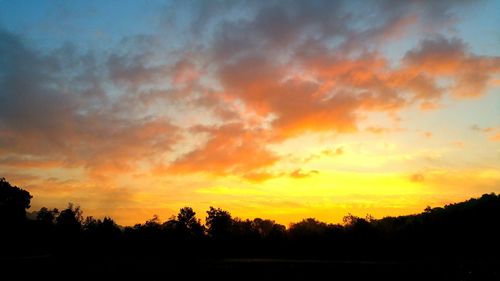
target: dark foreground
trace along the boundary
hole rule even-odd
[[[152,280],[293,280],[500,280],[500,261],[477,262],[471,261],[466,262],[454,261],[343,261],[321,260],[265,259],[229,259],[207,260],[174,260],[155,257],[102,257],[86,258],[43,256],[30,257],[6,258],[1,259],[1,280]]]
[[[210,207],[203,225],[191,207],[180,208],[178,215],[162,223],[156,216],[142,224],[121,228],[110,218],[98,219],[84,216],[80,208],[71,204],[64,210],[43,208],[27,217],[26,210],[30,207],[31,195],[0,177],[0,281],[19,280],[273,280],[486,280],[500,280],[500,194],[484,194],[479,198],[435,208],[428,207],[420,214],[376,219],[368,215],[364,219],[348,214],[342,224],[331,224],[308,218],[286,227],[268,219],[241,219],[232,217],[228,211]]]

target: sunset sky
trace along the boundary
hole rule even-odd
[[[86,216],[111,216],[122,226],[143,222],[156,214],[164,221],[184,206],[192,206],[202,219],[209,206],[220,207],[241,218],[264,217],[286,224],[311,216],[326,222],[340,222],[345,214],[383,216],[419,213],[428,205],[435,207],[500,190],[500,1],[118,1],[28,1],[0,0],[0,176],[32,193],[31,212],[43,206],[64,208],[69,201],[81,206]]]

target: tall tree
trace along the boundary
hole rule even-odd
[[[26,220],[26,209],[30,208],[30,201],[32,197],[29,192],[20,188],[16,186],[11,185],[5,178],[0,178],[0,222],[5,223],[17,223],[22,222]]]
[[[230,235],[233,224],[233,221],[231,215],[228,211],[223,210],[219,208],[209,207],[211,208],[207,211],[206,224],[208,230],[208,234],[212,237],[218,239],[222,239],[226,238]]]
[[[196,218],[196,214],[192,208],[188,207],[183,207],[185,208],[180,209],[179,213],[177,216],[177,223],[179,230],[180,230],[191,236],[199,236],[203,235],[204,231],[204,228],[201,223],[199,219]]]

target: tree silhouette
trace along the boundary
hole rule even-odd
[[[71,203],[69,203],[67,208],[63,210],[59,214],[56,219],[56,224],[58,228],[65,232],[73,233],[78,232],[82,229],[82,223],[83,221],[82,212],[79,206],[75,206]]]
[[[59,212],[57,208],[55,208],[51,210],[45,207],[42,207],[37,213],[36,219],[44,225],[53,225],[55,222],[56,217],[58,216]]]
[[[8,224],[16,224],[25,221],[26,217],[26,209],[30,208],[30,201],[32,197],[30,193],[16,186],[12,186],[5,178],[0,178],[0,222]]]
[[[84,220],[82,225],[84,230],[96,236],[106,239],[113,238],[119,235],[121,231],[118,225],[114,221],[111,217],[105,217],[101,220],[102,219],[96,219],[90,216]]]
[[[232,218],[229,212],[218,208],[217,209],[211,206],[207,212],[206,223],[207,229],[209,236],[218,239],[226,239],[230,237],[233,224]]]
[[[196,218],[196,214],[192,208],[188,207],[183,207],[179,212],[177,216],[177,223],[176,227],[181,233],[187,236],[194,237],[198,237],[202,236],[204,232],[204,228],[201,223],[199,219]]]
[[[261,237],[269,237],[276,234],[280,232],[284,232],[286,228],[282,225],[277,224],[273,221],[268,219],[255,218],[252,222],[252,227],[258,232]]]
[[[327,232],[328,226],[326,223],[318,221],[313,218],[307,218],[297,223],[291,224],[289,232],[293,239],[313,239],[323,235]]]

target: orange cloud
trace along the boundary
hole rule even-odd
[[[432,132],[425,131],[421,133],[423,137],[424,136],[426,138],[432,138],[433,134]]]
[[[495,133],[496,134],[490,136],[489,139],[492,141],[496,142],[500,142],[500,132],[499,132]]]
[[[369,126],[364,129],[367,133],[368,132],[375,134],[384,134],[392,132],[399,132],[405,130],[401,128],[388,128],[377,126]]]
[[[487,138],[490,140],[494,142],[500,141],[500,133],[498,128],[490,127],[480,127],[479,125],[475,124],[474,124],[470,126],[470,130],[480,133],[489,134],[491,135]]]
[[[315,174],[316,174],[320,173],[316,170],[313,170],[305,172],[300,169],[297,169],[290,173],[289,176],[293,178],[302,178],[309,177]]]
[[[425,73],[439,77],[451,77],[454,81],[454,85],[449,89],[456,97],[476,97],[482,95],[486,90],[490,80],[493,80],[495,74],[500,73],[500,58],[494,57],[477,56],[468,52],[467,45],[460,39],[456,38],[448,39],[442,36],[435,37],[423,40],[418,48],[410,51],[405,56],[404,60],[408,67],[408,71],[416,73]]]
[[[449,40],[444,37],[440,36],[438,37],[423,40],[417,48],[408,52],[405,57],[404,60],[407,64],[413,67],[415,71],[427,73],[434,75],[441,75],[446,74],[450,75],[456,73],[458,69],[462,66],[462,64],[467,57],[466,52],[466,47],[462,40],[455,38]]]
[[[410,181],[417,183],[423,182],[425,179],[424,175],[420,173],[417,173],[410,176]]]
[[[256,178],[268,174],[255,174],[254,171],[270,166],[275,163],[278,159],[273,153],[265,148],[265,143],[263,139],[259,139],[259,132],[257,128],[255,132],[247,130],[240,123],[234,123],[216,127],[200,127],[195,129],[209,133],[209,140],[204,144],[192,151],[178,158],[168,167],[167,171],[173,173],[183,173],[204,172],[213,174],[224,175],[234,174],[237,175],[246,175],[251,178]]]

